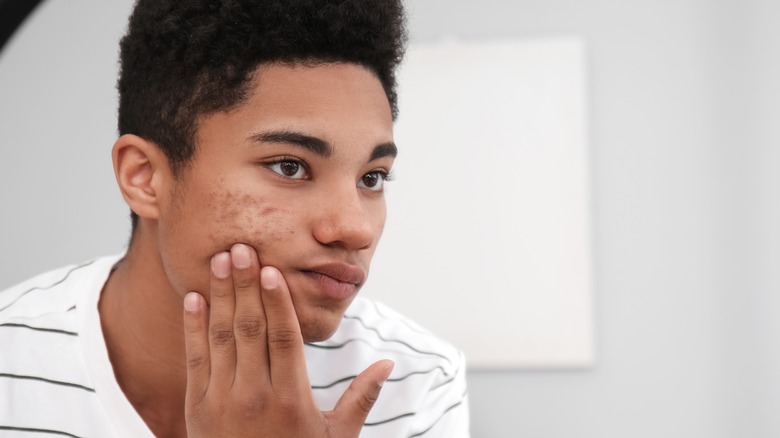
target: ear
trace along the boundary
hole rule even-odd
[[[161,195],[165,193],[172,179],[167,159],[157,145],[135,135],[127,134],[120,137],[113,146],[112,157],[116,179],[123,196],[132,211],[142,218],[155,219],[159,218]]]

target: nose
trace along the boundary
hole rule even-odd
[[[332,191],[326,194],[321,205],[322,207],[313,230],[314,238],[324,245],[340,247],[349,250],[358,250],[370,248],[376,236],[368,204],[362,200],[357,188],[353,187],[337,191]]]

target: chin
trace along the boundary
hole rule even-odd
[[[336,331],[341,323],[342,317],[341,313],[335,315],[328,311],[327,314],[319,314],[312,318],[308,318],[300,320],[300,324],[303,340],[306,342],[319,342],[329,339]]]

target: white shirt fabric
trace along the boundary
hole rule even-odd
[[[115,379],[103,336],[97,306],[100,294],[112,268],[121,256],[100,258],[80,265],[66,267],[40,275],[0,293],[0,437],[152,437],[152,433],[124,395]],[[308,371],[315,398],[323,410],[330,410],[354,377],[377,360],[388,358],[396,364],[361,432],[361,438],[396,437],[426,437],[457,438],[470,436],[464,357],[457,350],[399,314],[380,304],[358,296],[347,311],[337,332],[327,341],[305,345]]]

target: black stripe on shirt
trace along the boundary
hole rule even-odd
[[[434,386],[429,389],[429,392],[431,392],[435,390],[451,383],[456,379],[456,376],[453,376],[448,379]]]
[[[0,373],[0,377],[29,380],[39,381],[51,384],[72,387],[80,389],[91,392],[95,392],[94,388],[90,388],[79,384],[48,379],[41,377],[33,376],[19,375],[7,373]]]
[[[387,381],[390,382],[397,382],[402,381],[414,375],[428,374],[440,370],[446,376],[446,372],[443,367],[439,366],[432,369],[423,371],[414,371],[404,376],[395,378],[388,378]]]
[[[305,345],[309,347],[327,350],[335,350],[345,348],[346,346],[356,342],[362,343],[368,345],[373,350],[378,352],[381,351],[391,353],[394,355],[401,355],[409,357],[420,358],[420,355],[427,355],[416,351],[400,351],[389,348],[378,348],[370,342],[361,338],[350,338],[340,344],[328,345],[317,343],[306,342]],[[446,371],[444,375],[449,375]]]
[[[449,384],[453,382],[455,380],[456,376],[456,375],[453,375],[446,380],[430,388],[429,392],[431,392],[439,388]],[[458,354],[461,362],[463,361],[463,357],[462,352],[459,351]],[[456,374],[462,372],[459,368],[456,372]]]
[[[12,426],[8,426],[0,425],[0,430],[5,430],[26,432],[37,433],[44,433],[64,436],[76,438],[81,438],[79,436],[62,431],[45,429],[31,428],[18,427]]]
[[[0,308],[0,312],[1,312],[9,308],[25,295],[33,291],[38,290],[46,290],[58,285],[64,282],[70,275],[72,273],[77,270],[90,265],[96,261],[94,260],[75,267],[71,269],[65,274],[63,278],[54,283],[47,286],[42,287],[38,286],[31,288],[23,292],[17,297],[4,307]]]
[[[26,432],[39,433],[44,433],[64,436],[76,438],[81,438],[79,436],[62,431],[45,429],[31,428],[25,428],[21,427],[9,426],[0,425],[0,430],[5,430]]]
[[[379,316],[386,320],[400,323],[406,326],[413,331],[417,333],[429,336],[432,336],[432,333],[426,330],[419,327],[414,326],[408,320],[392,318],[386,315],[381,311],[377,302],[370,299],[370,302]]]
[[[398,420],[404,418],[416,415],[416,414],[417,413],[413,412],[411,413],[407,413],[394,417],[388,419],[370,423],[364,423],[364,426],[368,426],[368,427],[381,425],[387,423]]]
[[[423,435],[429,431],[449,412],[455,408],[463,403],[469,391],[465,391],[460,400],[447,408],[436,420],[429,427],[422,431],[415,434],[409,436],[408,438],[411,438]],[[403,414],[391,418],[370,423],[364,423],[364,426],[377,426],[408,417],[413,416],[417,414],[417,412],[411,412]]]
[[[76,438],[81,438],[79,436],[62,431],[45,429],[31,428],[25,428],[21,427],[9,426],[0,425],[0,430],[5,430],[26,432],[37,433],[44,433],[64,436]]]
[[[10,327],[23,328],[37,331],[48,332],[67,335],[74,336],[78,336],[78,333],[59,329],[47,328],[35,327],[24,324],[16,323],[4,323],[0,325],[0,327]]]
[[[322,385],[311,385],[311,389],[314,390],[318,390],[327,389],[332,387],[340,383],[341,383],[353,380],[357,377],[357,375],[353,375],[351,376],[345,377],[328,384]]]
[[[450,358],[442,354],[428,351],[420,350],[405,342],[400,340],[388,339],[382,336],[378,329],[368,326],[359,316],[354,316],[344,315],[343,318],[356,320],[365,328],[376,333],[379,338],[384,341],[390,343],[396,343],[401,344],[414,351],[418,353],[426,355],[430,355],[440,357],[446,360],[451,364],[452,362]]]
[[[387,382],[399,382],[404,380],[414,375],[426,374],[431,373],[437,370],[441,370],[443,374],[447,375],[443,367],[440,366],[429,370],[421,371],[415,371],[403,376],[395,378],[391,378],[387,379]],[[345,377],[328,384],[324,385],[312,385],[311,388],[314,389],[327,389],[332,387],[340,383],[353,380],[358,376],[356,374],[351,376]],[[443,383],[439,384],[432,388],[429,392],[442,386],[454,380],[454,377],[447,380]]]
[[[421,436],[425,434],[431,430],[445,415],[457,407],[463,404],[467,395],[468,391],[465,391],[460,400],[454,404],[448,407],[437,420],[432,423],[429,427],[422,431],[409,436],[406,438],[412,438]]]

